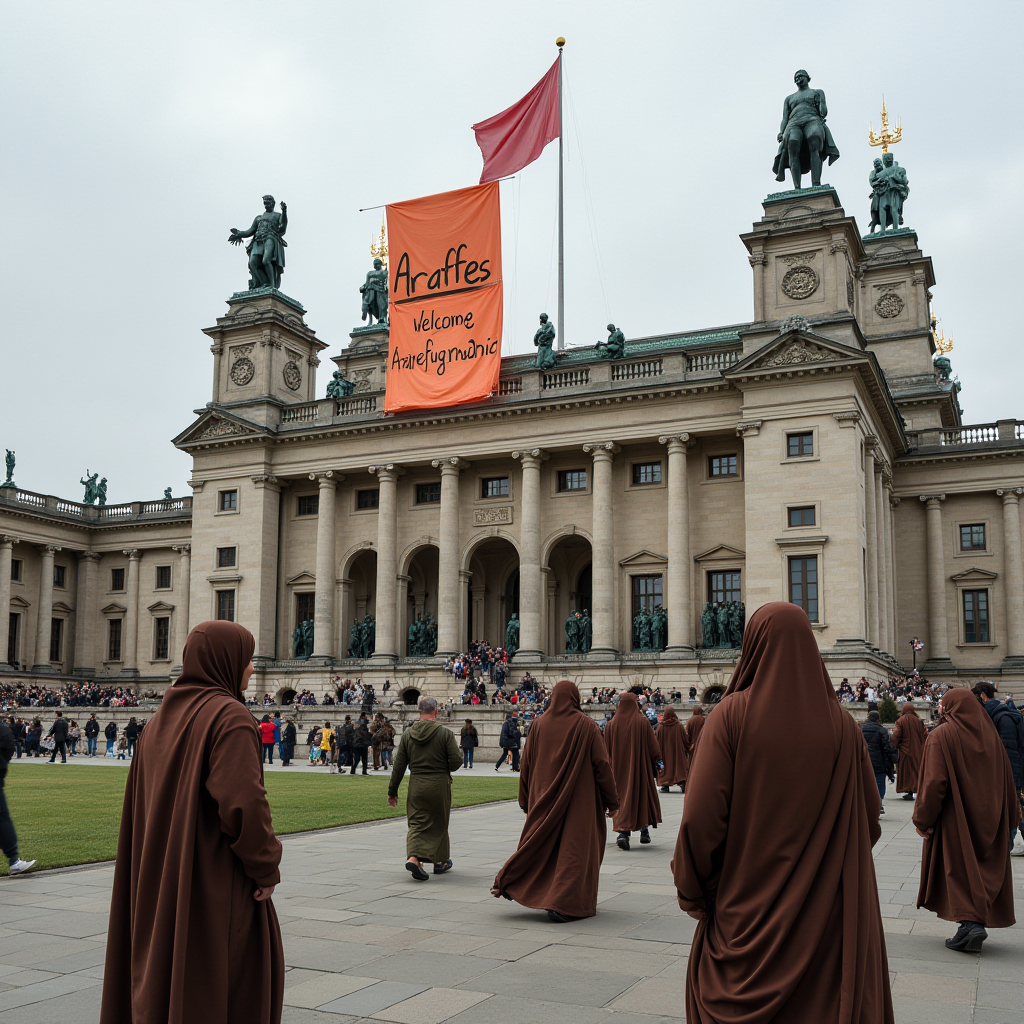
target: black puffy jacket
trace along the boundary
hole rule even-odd
[[[876,775],[885,775],[891,779],[894,774],[894,761],[892,755],[893,751],[887,729],[878,722],[866,721],[860,727],[868,748],[869,755],[873,770]]]
[[[983,706],[990,715],[1009,758],[1016,788],[1021,789],[1024,785],[1024,723],[1021,713],[994,699],[983,702]]]

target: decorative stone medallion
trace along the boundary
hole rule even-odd
[[[301,371],[298,365],[294,361],[290,361],[285,364],[282,372],[284,381],[287,387],[294,391],[300,388],[302,381]]]
[[[817,290],[819,283],[818,276],[810,266],[804,265],[798,265],[790,269],[784,276],[781,283],[782,291],[792,299],[801,300],[808,298]]]
[[[877,314],[881,317],[887,319],[894,318],[900,315],[904,308],[905,304],[901,297],[894,292],[886,292],[879,298],[874,307]]]
[[[242,357],[235,361],[230,370],[230,377],[232,382],[238,386],[245,386],[254,378],[255,368],[253,361],[247,357]]]
[[[484,526],[500,524],[511,524],[513,520],[513,506],[493,506],[488,508],[474,509],[474,526]]]

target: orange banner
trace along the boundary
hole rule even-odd
[[[503,314],[499,188],[497,181],[387,206],[389,262],[389,352],[386,379],[385,412],[452,406],[484,399],[497,391],[500,369]]]

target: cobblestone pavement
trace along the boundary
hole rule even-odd
[[[454,872],[417,885],[403,869],[404,822],[391,821],[285,838],[284,880],[274,897],[282,923],[288,969],[284,1018],[285,1024],[341,1024],[362,1021],[470,1024],[664,1024],[684,1018],[683,981],[693,924],[676,906],[668,867],[683,798],[677,793],[663,798],[666,820],[652,845],[625,853],[610,845],[602,872],[599,913],[594,919],[561,925],[487,893],[496,870],[514,847],[523,819],[513,803],[485,805],[452,813]],[[1024,925],[992,932],[981,956],[949,952],[942,941],[955,928],[914,907],[921,845],[910,823],[910,803],[890,796],[875,859],[899,1024],[1018,1024],[1024,1017]],[[97,1021],[112,867],[106,865],[0,879],[0,1024],[46,1024]],[[1019,917],[1024,917],[1024,858],[1013,858]]]

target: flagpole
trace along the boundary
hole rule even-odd
[[[564,320],[564,230],[563,207],[563,155],[564,133],[562,90],[562,66],[561,62],[565,38],[559,36],[556,42],[559,53],[559,159],[558,182],[558,287],[557,330],[557,348],[560,350],[565,348]]]

